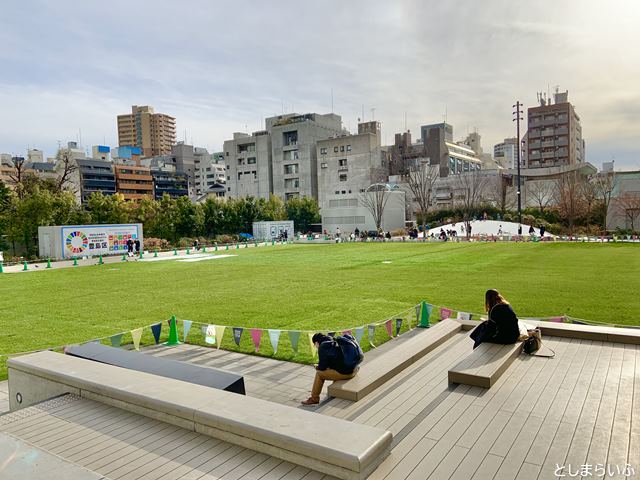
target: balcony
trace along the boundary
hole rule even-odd
[[[564,127],[560,127],[556,129],[555,130],[555,134],[558,135],[564,135],[568,134],[568,129],[565,125]]]
[[[540,132],[529,132],[528,135],[529,138],[539,138],[541,136]]]
[[[344,172],[348,171],[348,166],[338,166],[338,172]]]
[[[537,160],[541,158],[540,154],[531,154],[531,152],[528,156],[528,159],[531,160]]]
[[[529,143],[529,148],[540,148],[541,146],[541,142],[538,140],[537,140]]]

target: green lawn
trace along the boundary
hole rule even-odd
[[[376,322],[408,309],[422,300],[464,311],[482,312],[484,290],[495,287],[502,292],[520,316],[548,316],[565,314],[584,319],[621,324],[640,324],[640,246],[625,244],[490,244],[408,244],[294,245],[239,249],[235,258],[189,263],[171,261],[127,263],[0,276],[0,354],[13,353],[84,341],[165,320],[171,315],[200,322],[233,326],[311,330],[330,330]],[[284,333],[278,356],[299,361],[310,361],[307,339],[301,338],[301,353],[295,357]],[[245,331],[241,350],[252,351],[249,333]],[[268,337],[265,332],[260,353],[271,354]],[[200,329],[193,325],[192,341],[200,341]],[[229,330],[225,335],[223,347],[233,346]],[[4,376],[4,361],[0,361],[0,377]],[[379,341],[384,337],[384,328],[378,328]],[[145,332],[144,342],[150,341],[150,332]]]

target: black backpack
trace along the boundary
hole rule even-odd
[[[347,369],[354,369],[364,360],[364,354],[361,348],[353,336],[348,334],[335,337],[335,340],[340,348],[341,352],[342,352],[344,365]]]

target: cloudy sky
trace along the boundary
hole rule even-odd
[[[354,131],[360,117],[382,121],[383,142],[392,143],[394,133],[407,128],[418,134],[420,125],[439,122],[446,116],[458,140],[476,128],[482,136],[485,152],[505,137],[516,135],[511,112],[516,99],[534,107],[538,91],[566,90],[582,121],[588,160],[596,166],[615,157],[617,168],[640,168],[639,122],[640,118],[640,3],[636,1],[554,0],[521,1],[505,0],[406,1],[394,0],[314,1],[111,0],[107,2],[2,0],[0,31],[0,152],[24,154],[28,146],[53,155],[59,141],[78,140],[81,131],[82,145],[117,144],[116,115],[130,111],[130,105],[153,105],[157,111],[177,117],[178,137],[215,152],[234,131],[253,131],[263,128],[265,117],[286,112],[330,112],[332,92],[334,112],[342,115],[344,126]]]

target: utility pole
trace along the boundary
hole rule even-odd
[[[518,219],[519,226],[518,229],[518,234],[522,236],[522,224],[521,201],[521,177],[520,173],[521,163],[521,159],[520,148],[518,148],[520,144],[520,120],[523,120],[522,116],[522,109],[521,111],[522,104],[518,101],[512,107],[516,109],[512,114],[516,117],[512,120],[515,121],[517,126],[517,140],[516,144],[517,154],[517,197]]]

